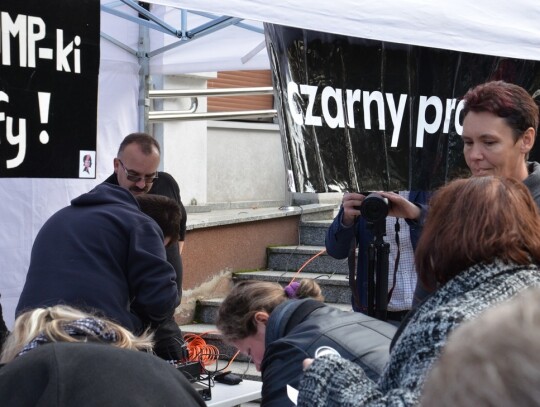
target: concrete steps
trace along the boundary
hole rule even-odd
[[[296,271],[301,267],[309,260],[323,250],[325,250],[325,246],[314,246],[300,245],[298,246],[276,246],[267,249],[268,263],[268,269],[273,270]],[[315,258],[306,265],[303,269],[302,273],[325,273],[330,274],[337,273],[346,275],[348,272],[347,259],[337,260],[328,255],[326,251]]]
[[[300,240],[304,245],[315,246],[325,246],[325,238],[326,232],[328,228],[332,222],[332,220],[315,220],[311,221],[302,222],[300,230]]]
[[[277,246],[267,248],[267,270],[233,273],[232,277],[233,283],[245,280],[259,280],[277,282],[284,286],[290,283],[293,277],[297,280],[308,278],[315,279],[321,287],[324,296],[327,303],[345,310],[351,310],[350,291],[348,284],[348,272],[347,259],[339,260],[334,259],[324,252],[309,262],[302,270],[300,274],[296,273],[305,263],[324,249],[326,232],[332,221],[325,214],[324,219],[317,219],[312,216],[303,218],[300,224],[299,237],[299,246]],[[198,301],[193,325],[181,325],[183,333],[193,333],[202,336],[206,343],[218,347],[221,356],[216,366],[208,366],[208,370],[225,368],[228,360],[236,353],[236,349],[223,341],[215,325],[217,314],[222,298],[213,298],[205,300]],[[228,369],[237,374],[251,380],[260,380],[260,374],[246,356],[238,354]]]
[[[315,273],[302,271],[299,275],[295,272],[279,271],[258,271],[254,272],[239,273],[234,275],[233,281],[252,280],[260,280],[277,282],[284,286],[288,285],[295,276],[297,281],[306,278],[315,279],[320,286],[326,302],[330,303],[345,304],[350,304],[350,293],[348,283],[348,276],[341,274],[333,274],[321,272]]]

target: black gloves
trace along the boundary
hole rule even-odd
[[[159,357],[165,360],[174,361],[177,363],[185,363],[189,358],[189,354],[188,349],[184,340],[180,337],[172,337],[157,342],[154,346],[154,353]]]
[[[184,342],[182,333],[175,321],[173,319],[166,321],[159,325],[154,334],[155,345],[154,346],[154,353],[159,357],[165,360],[171,360],[180,363],[185,363],[189,358],[189,352],[185,342]]]

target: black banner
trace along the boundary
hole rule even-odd
[[[532,94],[540,94],[540,62],[483,55],[355,38],[274,25],[265,24],[266,41],[271,63],[283,144],[286,150],[286,161],[289,171],[289,188],[295,192],[332,192],[380,190],[431,190],[456,177],[469,175],[462,153],[460,112],[463,106],[460,100],[469,88],[489,80],[503,80],[521,85]],[[530,158],[538,156],[538,144]]]
[[[0,177],[65,178],[95,178],[95,158],[97,131],[97,101],[99,62],[100,5],[99,0],[2,0],[0,6]]]

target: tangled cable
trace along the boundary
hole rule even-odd
[[[217,362],[220,353],[217,347],[206,343],[202,336],[212,332],[206,332],[199,335],[190,333],[184,335],[184,339],[189,352],[189,361],[197,361],[201,363],[204,367],[211,365]]]

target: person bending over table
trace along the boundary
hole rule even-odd
[[[361,313],[343,311],[322,302],[321,290],[318,284],[310,279],[294,282],[284,288],[278,283],[255,281],[242,282],[235,286],[220,306],[216,325],[226,340],[252,359],[257,369],[262,372],[262,405],[281,407],[294,405],[287,395],[286,384],[296,388],[302,372],[301,361],[307,357],[313,357],[319,348],[328,347],[360,366],[373,378],[378,377],[388,359],[390,341],[396,329],[393,325],[370,317]]]

